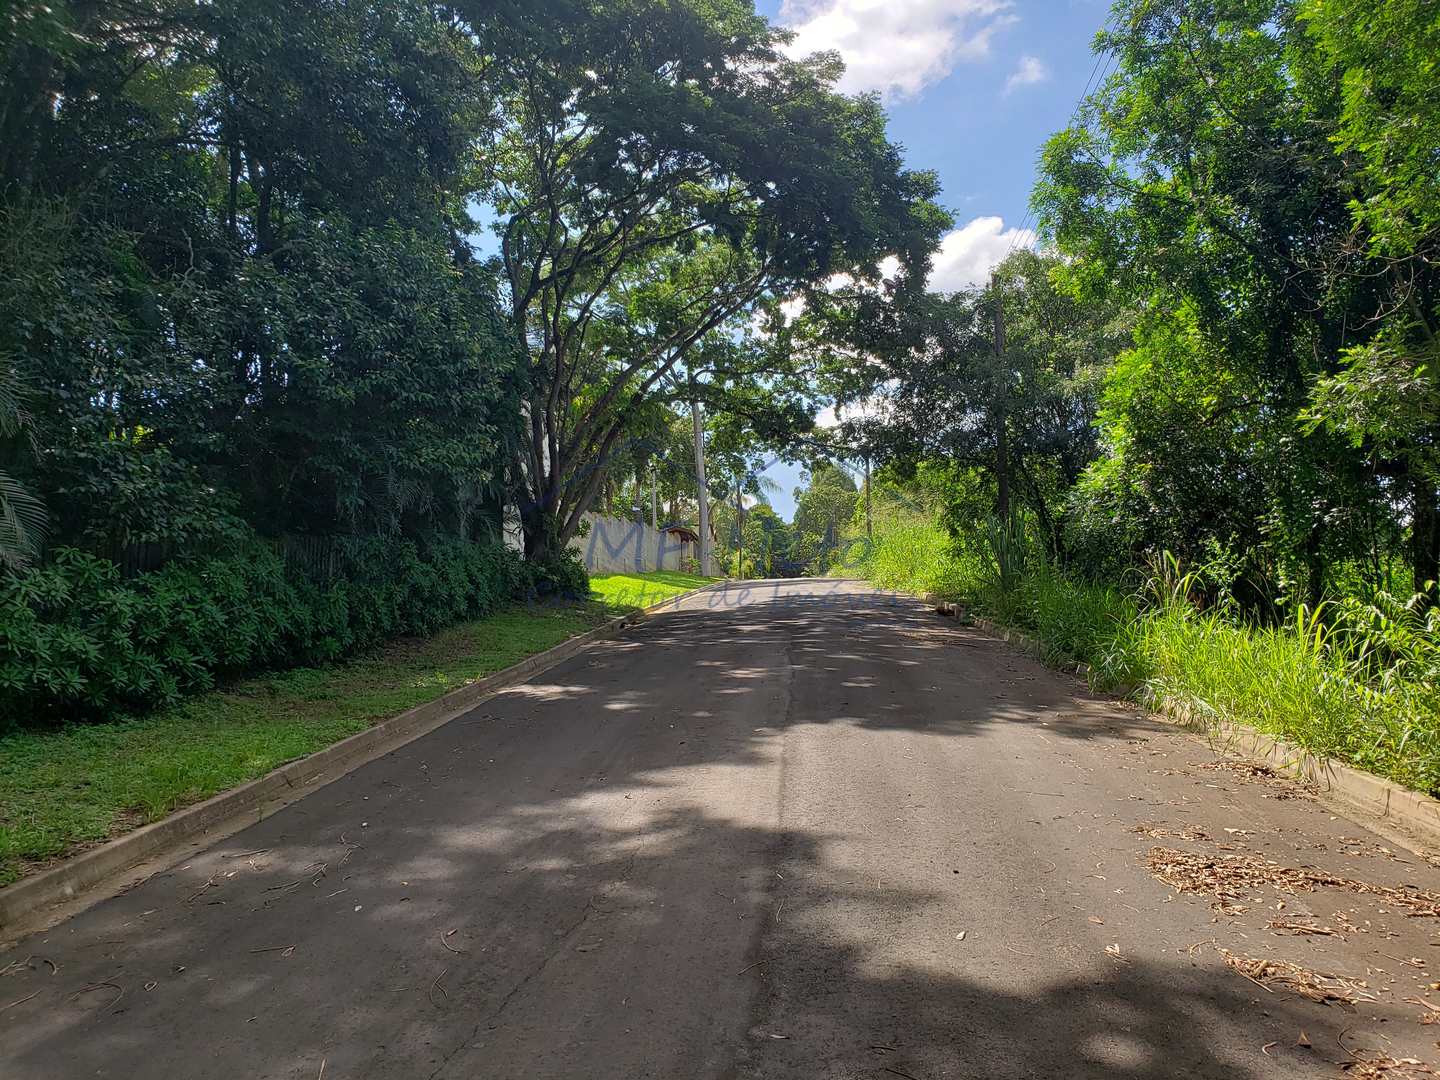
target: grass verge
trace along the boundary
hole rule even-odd
[[[257,777],[286,762],[314,752],[385,719],[558,644],[613,617],[649,606],[707,583],[708,579],[668,573],[593,577],[590,602],[565,605],[516,605],[481,620],[459,624],[429,638],[396,641],[373,655],[330,668],[306,668],[250,679],[139,718],[37,731],[21,731],[0,738],[0,886],[62,857]]]
[[[715,579],[676,572],[662,571],[645,574],[616,574],[593,577],[591,581],[592,596],[608,607],[618,612],[646,608],[708,584]]]
[[[1196,610],[1183,590],[1156,589],[1142,601],[1131,593],[1106,585],[1071,579],[1043,560],[1033,560],[1011,589],[1002,591],[984,557],[956,549],[943,530],[929,521],[907,518],[878,529],[868,568],[871,580],[882,587],[940,594],[1038,640],[1052,659],[1088,662],[1097,688],[1136,687],[1135,696],[1152,705],[1169,701],[1216,725],[1239,723],[1292,741],[1315,753],[1345,761],[1423,793],[1440,796],[1440,633],[1388,598],[1348,599],[1318,613],[1301,608],[1282,626],[1253,625],[1231,610]]]

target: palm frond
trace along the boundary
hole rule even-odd
[[[48,530],[48,518],[43,502],[18,481],[4,472],[0,472],[0,564],[11,569],[24,569],[39,554]]]
[[[10,437],[19,433],[28,418],[23,405],[27,388],[20,374],[8,355],[0,352],[0,436]]]

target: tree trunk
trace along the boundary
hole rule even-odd
[[[1063,563],[1064,559],[1064,549],[1061,535],[1046,504],[1043,493],[1033,475],[1025,465],[1022,457],[1016,471],[1029,490],[1030,500],[1034,507],[1042,531],[1045,535],[1050,552],[1057,561]]]
[[[531,562],[544,562],[550,558],[554,550],[553,539],[555,532],[554,515],[546,513],[542,507],[534,503],[521,509],[520,513],[525,559]]]
[[[694,400],[691,404],[694,449],[697,483],[698,523],[701,572],[704,577],[714,577],[713,557],[709,526],[709,508],[703,435],[703,412],[699,402]]]
[[[1426,479],[1417,477],[1412,480],[1412,562],[1414,591],[1435,596],[1436,583],[1440,578],[1440,508],[1437,504],[1437,493],[1434,485]]]
[[[744,526],[744,515],[742,491],[740,479],[737,475],[736,485],[737,554],[736,576],[741,579],[745,577],[743,568],[744,546],[743,530]]]
[[[1008,525],[1010,518],[1011,497],[1010,488],[1010,457],[1008,441],[1008,402],[1009,378],[1004,369],[1004,358],[1006,350],[1005,328],[1000,294],[992,278],[992,289],[994,293],[994,346],[1000,383],[1000,391],[996,407],[997,416],[995,468],[997,485],[997,510],[999,518]]]
[[[868,453],[865,458],[864,485],[864,504],[866,535],[867,541],[873,540],[872,508],[871,497],[871,460]]]

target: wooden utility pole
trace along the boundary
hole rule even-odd
[[[994,325],[994,343],[999,379],[999,392],[997,406],[996,458],[995,465],[997,484],[997,503],[998,515],[1004,523],[1009,521],[1011,496],[1010,489],[1008,435],[1008,408],[1009,378],[1004,366],[1006,346],[1003,310],[1000,291],[992,274],[991,285]]]
[[[737,578],[743,578],[743,563],[744,547],[743,530],[744,524],[742,486],[741,476],[737,474],[736,483],[737,541],[737,557],[736,574]]]
[[[702,576],[714,577],[709,524],[709,510],[703,432],[704,425],[702,407],[698,400],[692,400],[692,419],[697,485],[699,544]]]
[[[871,460],[868,452],[865,457],[864,480],[864,502],[867,539],[873,539],[871,504]]]

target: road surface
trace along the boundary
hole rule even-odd
[[[1338,815],[1284,781],[1225,770],[1198,739],[1090,694],[1004,645],[902,599],[831,581],[802,581],[713,591],[593,649],[168,871],[0,955],[0,1073],[8,1080],[52,1078],[579,1078],[843,1078],[1218,1077],[1344,1076],[1338,1065],[1371,1050],[1436,1061],[1440,1025],[1421,1025],[1429,983],[1440,979],[1440,919],[1411,917],[1389,897],[1338,886],[1287,894],[1252,883],[1221,912],[1210,896],[1177,893],[1146,868],[1151,848],[1256,857],[1375,885],[1440,890],[1440,869]],[[1364,980],[1330,1005],[1246,979],[1216,949]]]

